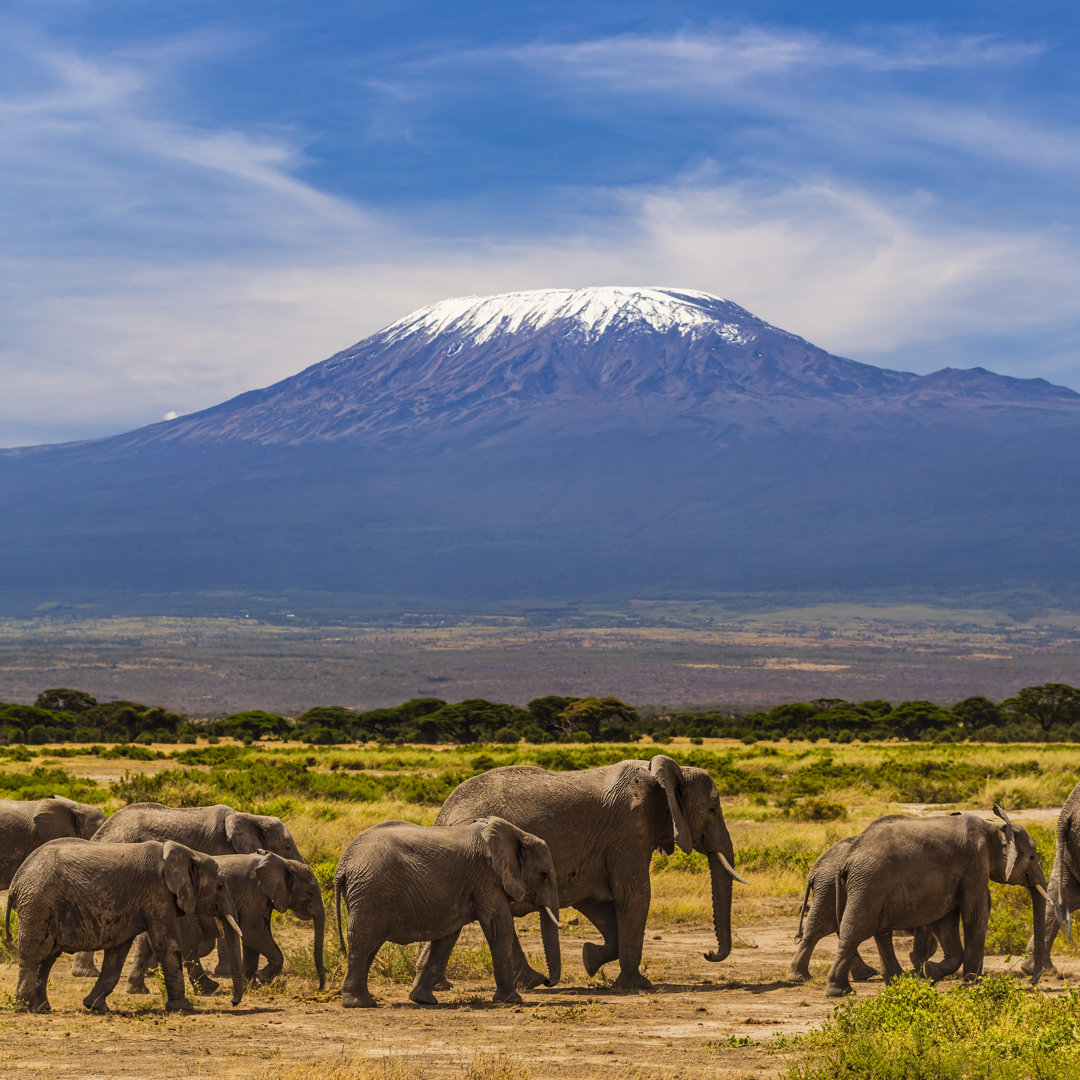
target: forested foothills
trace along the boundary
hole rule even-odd
[[[191,743],[198,738],[234,738],[243,742],[293,740],[319,745],[359,743],[429,744],[589,742],[662,741],[672,738],[733,738],[748,742],[789,738],[840,742],[888,740],[956,742],[1080,741],[1080,689],[1060,682],[1023,688],[1002,702],[974,695],[947,706],[927,700],[850,702],[836,697],[785,703],[747,714],[701,709],[665,710],[637,708],[614,697],[543,696],[520,706],[474,698],[454,703],[435,697],[414,698],[394,707],[359,710],[336,705],[316,706],[293,717],[255,709],[222,716],[193,716],[128,700],[100,701],[86,692],[64,688],[45,689],[32,704],[0,703],[0,745],[44,745],[52,742]]]

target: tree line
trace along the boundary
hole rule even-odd
[[[832,698],[786,703],[748,714],[703,709],[674,712],[639,710],[615,697],[544,696],[523,707],[476,698],[454,703],[435,697],[414,698],[394,707],[360,710],[337,706],[316,706],[294,717],[253,709],[221,717],[193,717],[165,708],[128,701],[100,702],[86,692],[64,688],[42,690],[32,705],[0,702],[0,744],[42,745],[55,742],[192,743],[198,738],[232,737],[245,742],[290,739],[321,745],[352,743],[469,743],[626,742],[648,737],[660,742],[679,736],[736,738],[748,742],[788,738],[846,742],[890,739],[936,741],[1080,741],[1080,689],[1067,684],[1049,683],[1025,688],[1000,703],[981,696],[968,697],[948,707],[922,699],[894,704],[881,700],[854,702]]]

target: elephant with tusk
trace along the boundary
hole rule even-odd
[[[346,900],[348,925],[348,967],[342,990],[342,1005],[347,1008],[375,1006],[367,985],[368,971],[379,948],[387,940],[402,944],[419,941],[431,942],[431,952],[444,966],[463,925],[478,919],[491,950],[496,984],[495,1002],[519,1004],[523,1001],[516,990],[512,943],[516,941],[510,904],[525,904],[542,911],[541,928],[550,986],[561,979],[557,882],[550,852],[543,841],[496,816],[454,827],[439,828],[396,821],[384,822],[360,833],[346,848],[335,871],[334,888],[339,940],[344,952],[340,900]],[[419,1004],[435,1004],[431,975],[418,969],[409,997]]]
[[[602,934],[603,944],[588,942],[583,947],[584,970],[592,976],[607,962],[618,960],[621,970],[614,984],[621,988],[651,988],[651,984],[640,970],[646,922],[650,904],[650,865],[653,852],[695,851],[705,854],[710,869],[715,949],[704,956],[713,963],[727,958],[731,948],[731,909],[733,882],[747,882],[734,868],[734,853],[715,784],[706,769],[682,767],[665,754],[647,761],[631,760],[587,770],[558,773],[527,765],[496,768],[466,780],[450,794],[436,818],[436,826],[452,826],[494,813],[545,840],[554,860],[562,904],[576,907]],[[515,936],[514,951],[519,986],[537,986],[544,977],[529,966]],[[443,965],[431,950],[424,950],[419,964],[438,986],[446,986]],[[535,910],[535,906],[516,904],[512,909],[516,916]]]
[[[229,924],[224,939],[240,972],[241,938],[236,909],[222,873],[214,859],[176,842],[104,843],[72,838],[55,840],[37,849],[24,861],[11,882],[4,931],[10,941],[10,912],[14,908],[19,915],[17,1005],[32,1012],[48,1012],[47,983],[51,969],[62,952],[105,949],[101,973],[83,1003],[92,1012],[107,1013],[106,997],[115,987],[134,937],[146,933],[162,964],[167,994],[166,1011],[194,1011],[185,996],[181,960],[182,938],[180,924],[186,915]],[[242,976],[234,981],[233,1005],[240,1003],[244,989]]]
[[[219,855],[216,859],[233,898],[243,939],[243,974],[248,984],[257,977],[267,983],[282,972],[284,957],[271,932],[271,913],[289,911],[313,922],[315,965],[321,991],[325,985],[324,949],[325,913],[321,889],[313,872],[306,864],[263,851],[250,854]],[[203,971],[200,960],[211,952],[221,935],[221,924],[214,925],[196,915],[181,918],[183,954],[192,986],[201,994],[214,993],[219,984]],[[129,994],[146,994],[145,974],[152,962],[153,950],[146,935],[139,935],[126,987]],[[260,954],[268,959],[262,971],[256,971]]]
[[[851,993],[849,975],[860,943],[874,937],[887,981],[901,972],[891,945],[891,931],[914,926],[932,927],[943,950],[943,961],[923,963],[923,973],[936,981],[962,967],[965,977],[981,974],[990,906],[988,881],[1025,886],[1031,895],[1036,950],[1032,971],[1036,984],[1045,964],[1046,883],[1032,839],[1022,827],[1014,825],[1000,806],[992,808],[1002,823],[996,824],[970,812],[917,818],[897,817],[869,828],[853,840],[835,876],[839,945],[826,990],[828,997]]]

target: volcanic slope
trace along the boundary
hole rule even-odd
[[[611,287],[455,298],[424,308],[296,376],[195,414],[104,440],[8,451],[0,455],[0,491],[15,520],[0,542],[0,584],[27,596],[87,591],[115,596],[132,591],[162,595],[332,592],[388,606],[471,606],[742,591],[855,590],[1014,585],[1061,588],[1076,580],[1073,538],[1080,523],[1080,395],[1042,380],[1011,379],[977,368],[913,375],[838,358],[757,318],[734,303],[692,290]]]

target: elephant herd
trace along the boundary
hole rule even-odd
[[[367,983],[370,966],[383,942],[424,942],[409,997],[416,1003],[433,1003],[461,928],[478,920],[491,950],[497,1002],[519,1003],[518,988],[556,984],[560,978],[559,909],[572,906],[594,924],[603,941],[582,946],[586,973],[618,961],[617,988],[649,989],[641,969],[653,852],[698,851],[709,863],[716,948],[704,958],[720,962],[731,952],[731,891],[739,876],[716,785],[707,772],[659,755],[576,772],[556,773],[529,766],[497,767],[465,781],[448,796],[432,827],[391,820],[364,830],[344,849],[333,879],[339,941],[348,961],[340,999],[346,1008],[374,1006]],[[10,912],[19,912],[17,1004],[31,1011],[48,1012],[47,981],[61,952],[76,953],[75,973],[97,977],[83,1005],[101,1013],[134,944],[127,991],[146,993],[145,976],[155,956],[162,969],[169,1011],[192,1011],[184,991],[184,969],[200,994],[218,989],[200,961],[218,945],[218,971],[232,977],[234,1005],[252,978],[271,979],[282,970],[283,957],[270,932],[270,912],[289,910],[314,922],[314,960],[322,989],[325,916],[321,890],[283,821],[221,806],[176,808],[145,802],[124,807],[108,819],[96,808],[53,797],[35,802],[0,802],[0,888],[9,887],[5,932],[10,940]],[[873,937],[887,981],[901,970],[892,947],[893,930],[913,930],[915,969],[936,980],[962,967],[966,976],[981,972],[990,905],[988,881],[1024,885],[1033,899],[1033,954],[1024,969],[1038,981],[1058,928],[1071,929],[1071,910],[1080,905],[1080,791],[1079,784],[1062,809],[1049,892],[1030,836],[996,805],[997,824],[975,814],[883,817],[823,853],[809,873],[790,978],[808,980],[810,956],[821,937],[836,932],[840,941],[825,993],[850,993],[850,980],[874,975],[857,950]],[[530,967],[515,931],[513,918],[538,910],[547,972]],[[104,950],[99,972],[92,963],[95,950]],[[930,961],[939,944],[944,959]]]

